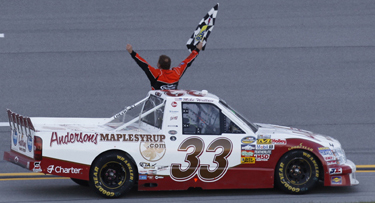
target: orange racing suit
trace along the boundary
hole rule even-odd
[[[178,66],[168,70],[155,68],[148,64],[146,60],[145,60],[137,53],[133,50],[131,54],[132,57],[140,67],[146,74],[151,84],[152,90],[158,90],[177,89],[178,84],[180,79],[187,69],[192,63],[199,54],[199,50],[195,48],[191,53],[186,59],[181,62]]]

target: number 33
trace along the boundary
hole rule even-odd
[[[204,143],[202,139],[197,137],[190,137],[183,141],[179,146],[178,151],[183,151],[187,152],[189,148],[193,147],[194,151],[186,154],[185,162],[190,163],[186,169],[181,169],[181,164],[175,163],[171,164],[171,178],[176,181],[186,181],[192,178],[196,173],[202,181],[209,182],[213,182],[218,180],[224,176],[227,170],[228,164],[227,158],[231,155],[233,145],[232,145],[231,141],[226,138],[218,138],[212,141],[208,146],[205,152],[215,152],[218,148],[222,148],[223,151],[215,155],[212,161],[218,165],[213,171],[209,169],[210,165],[206,164],[200,164],[200,159],[198,158],[202,155],[204,148]]]

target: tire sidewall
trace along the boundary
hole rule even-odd
[[[136,168],[132,161],[124,153],[116,152],[112,152],[99,156],[94,162],[90,169],[90,182],[89,180],[90,185],[95,191],[95,192],[104,197],[109,198],[116,198],[121,196],[130,190],[133,186],[135,182],[135,172]],[[124,182],[115,188],[110,188],[105,185],[100,175],[103,168],[109,163],[113,163],[113,162],[117,163],[122,166],[125,173],[125,178]]]
[[[277,164],[275,171],[275,181],[278,187],[283,190],[289,193],[301,194],[307,192],[316,186],[319,180],[320,172],[319,164],[317,158],[310,152],[302,150],[296,150],[287,153],[282,156]],[[297,158],[302,159],[309,164],[310,172],[310,177],[305,183],[301,184],[293,184],[287,177],[287,169],[289,162]]]

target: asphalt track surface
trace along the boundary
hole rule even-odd
[[[171,56],[173,65],[178,65],[188,54],[185,44],[198,22],[208,10],[218,2],[220,6],[216,24],[205,51],[201,52],[180,82],[179,89],[205,89],[216,94],[252,121],[290,126],[332,136],[340,141],[348,156],[362,170],[356,174],[361,185],[347,188],[321,187],[309,194],[300,196],[284,194],[274,189],[248,190],[155,192],[132,192],[129,196],[119,199],[105,200],[97,196],[89,189],[74,184],[70,179],[36,175],[8,162],[0,161],[0,202],[364,202],[375,201],[375,154],[374,145],[375,115],[375,59],[375,2],[370,0],[322,0],[306,1],[302,0],[284,1],[276,0],[262,1],[174,1],[14,1],[0,0],[0,122],[7,122],[6,107],[25,116],[66,117],[109,117],[123,108],[143,98],[150,88],[147,78],[130,57],[124,48],[128,42],[147,60],[154,65],[161,53]],[[0,156],[10,149],[9,127],[0,127]]]

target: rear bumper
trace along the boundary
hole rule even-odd
[[[39,163],[33,159],[26,156],[18,153],[11,150],[12,151],[6,152],[4,152],[3,160],[13,163],[27,169],[31,170],[35,170],[36,173],[40,171],[36,170],[35,169],[35,163]],[[37,164],[36,166],[38,166]]]
[[[325,180],[324,185],[327,186],[352,186],[357,185],[360,183],[359,182],[356,178],[356,167],[354,163],[350,160],[347,160],[346,164],[328,166],[328,171],[325,177]]]

